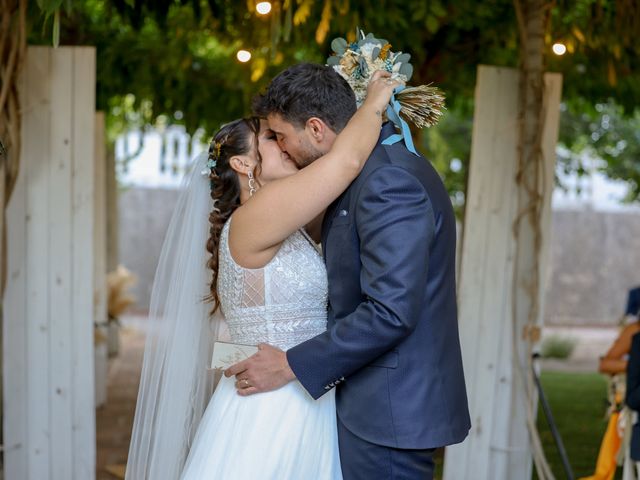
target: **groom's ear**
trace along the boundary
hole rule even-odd
[[[306,124],[306,128],[309,134],[317,143],[323,143],[327,136],[327,134],[332,131],[324,121],[317,117],[312,117],[307,120]]]

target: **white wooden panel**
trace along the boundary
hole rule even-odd
[[[73,137],[72,158],[72,217],[72,242],[73,246],[71,339],[72,343],[72,426],[73,478],[79,480],[94,478],[95,473],[96,451],[94,381],[93,303],[94,289],[93,227],[95,182],[94,164],[95,80],[95,48],[77,47],[73,49],[72,85],[73,89],[72,133]]]
[[[505,382],[499,382],[502,370],[510,367],[509,358],[504,358],[504,348],[510,345],[510,323],[505,316],[510,299],[511,265],[509,260],[511,234],[510,223],[514,206],[510,200],[513,196],[514,154],[516,148],[517,74],[509,69],[480,68],[478,77],[479,97],[486,99],[485,108],[493,110],[493,123],[486,122],[482,116],[479,141],[485,144],[484,150],[479,150],[477,159],[487,159],[489,163],[479,160],[482,175],[489,178],[488,190],[484,194],[485,201],[481,208],[488,210],[488,223],[478,225],[484,236],[487,247],[483,256],[482,277],[487,288],[482,292],[483,300],[482,314],[475,321],[480,321],[481,349],[475,360],[476,392],[480,400],[476,405],[478,417],[482,419],[485,428],[478,432],[479,448],[485,452],[491,451],[499,452],[506,442],[504,438],[496,438],[493,427],[495,422],[509,415],[495,409],[499,393],[509,393],[509,383],[505,392]],[[475,466],[477,472],[482,472],[484,478],[492,478],[492,471],[498,469],[497,459],[485,454]],[[473,312],[468,312],[464,321],[474,321]],[[466,285],[478,293],[473,285]]]
[[[3,301],[2,348],[3,380],[3,421],[4,457],[4,477],[9,480],[22,478],[22,474],[27,471],[27,406],[25,401],[27,394],[26,379],[23,374],[27,364],[26,335],[27,278],[26,251],[26,175],[24,165],[20,170],[13,194],[7,207],[6,217],[7,227],[7,283]],[[23,125],[32,125],[33,111],[23,103]],[[22,147],[23,157],[30,154],[30,150],[34,145],[26,141],[26,130],[22,129]],[[21,97],[28,90],[26,72],[23,72],[19,85]]]
[[[489,470],[483,469],[484,478],[504,478],[507,463],[514,448],[509,441],[509,423],[513,421],[508,410],[495,408],[499,405],[509,405],[512,393],[511,360],[512,329],[511,320],[511,291],[513,264],[513,246],[511,226],[517,208],[513,199],[516,192],[515,179],[515,154],[517,150],[518,128],[516,120],[518,112],[518,73],[510,69],[488,69],[483,72],[485,88],[494,89],[494,103],[499,121],[484,134],[492,138],[490,164],[494,170],[487,172],[494,180],[492,192],[500,192],[500,196],[494,195],[489,207],[493,221],[485,233],[492,247],[485,273],[485,279],[493,279],[485,293],[487,307],[482,320],[485,327],[485,338],[495,338],[496,350],[492,357],[495,367],[490,378],[479,379],[481,387],[491,390],[492,402],[483,404],[481,408],[487,424],[486,433],[490,453],[482,458]],[[490,167],[485,163],[485,171]],[[483,372],[477,372],[482,378]]]
[[[95,426],[93,388],[93,304],[93,133],[95,98],[95,54],[93,49],[80,49],[74,62],[75,48],[29,47],[20,87],[22,111],[22,144],[20,177],[7,213],[9,274],[4,306],[5,318],[3,334],[5,477],[9,480],[82,480],[95,478]]]
[[[106,283],[107,261],[107,202],[106,187],[107,183],[106,172],[106,154],[104,112],[97,112],[95,119],[94,152],[95,166],[94,180],[95,184],[94,207],[94,316],[96,325],[104,325],[99,329],[106,329],[107,319],[107,290]],[[108,362],[106,344],[105,342],[104,347],[96,345],[94,354],[95,362],[95,404],[97,408],[107,401],[107,368]]]
[[[49,164],[51,187],[49,195],[50,230],[50,268],[48,279],[51,298],[50,311],[50,349],[51,413],[51,446],[51,479],[56,480],[67,480],[72,478],[72,418],[73,414],[72,395],[72,361],[73,337],[72,324],[73,320],[72,301],[73,264],[72,223],[72,144],[74,140],[72,128],[73,114],[73,54],[70,48],[60,48],[52,51],[51,86],[51,156]]]
[[[517,211],[518,190],[514,180],[517,162],[518,71],[510,69],[480,66],[478,73],[470,171],[459,289],[461,343],[471,412],[472,428],[468,439],[460,445],[448,447],[446,452],[444,478],[448,480],[466,479],[529,478],[531,466],[528,436],[524,419],[525,413],[521,386],[514,377],[512,358],[512,289],[515,248],[512,227]],[[555,120],[548,116],[545,133],[546,176],[552,183],[555,160],[554,148],[557,137],[557,111]],[[556,79],[556,85],[545,95],[551,110],[558,109],[561,87]],[[544,234],[549,230],[548,214],[540,225]],[[550,210],[550,195],[545,195],[545,213]]]
[[[48,272],[50,255],[49,226],[51,220],[49,207],[50,175],[48,164],[50,152],[50,95],[51,73],[50,48],[33,48],[28,51],[25,72],[27,83],[27,96],[24,102],[29,116],[28,124],[23,125],[23,135],[28,136],[22,144],[29,149],[23,152],[21,166],[25,173],[27,184],[27,205],[28,217],[25,242],[27,251],[27,314],[23,320],[27,331],[27,343],[26,350],[28,357],[26,368],[19,373],[27,378],[27,396],[24,400],[28,410],[28,442],[26,446],[28,454],[29,476],[20,476],[16,478],[48,479],[51,456],[49,446],[51,440],[50,421],[50,389],[49,368],[50,296]]]
[[[502,367],[500,355],[502,340],[501,335],[493,335],[493,328],[506,328],[502,313],[506,307],[505,293],[508,282],[508,269],[503,260],[509,246],[509,230],[507,225],[511,207],[509,183],[513,171],[512,160],[514,117],[516,94],[511,86],[513,73],[509,70],[488,69],[480,67],[475,97],[485,100],[476,104],[476,120],[474,127],[469,188],[460,282],[460,323],[465,371],[470,399],[470,408],[473,427],[470,435],[479,448],[487,452],[491,449],[494,411],[498,372]],[[484,478],[492,467],[489,456],[478,458],[474,468]],[[462,449],[459,469],[463,469],[473,451]],[[482,289],[479,285],[495,285],[493,289]],[[454,478],[463,478],[460,472]]]

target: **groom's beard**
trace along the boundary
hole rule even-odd
[[[299,154],[293,159],[297,166],[301,169],[306,167],[325,154],[325,153],[315,147],[306,141],[305,141],[304,145]]]

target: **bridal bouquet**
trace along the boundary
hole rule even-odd
[[[358,106],[362,104],[366,96],[368,83],[375,71],[382,70],[392,73],[392,78],[401,80],[406,84],[412,76],[413,68],[409,61],[411,57],[409,53],[391,52],[391,45],[387,40],[375,38],[373,34],[366,34],[358,28],[358,41],[349,44],[344,38],[337,38],[332,41],[331,48],[336,53],[327,59],[327,65],[332,66],[349,84],[355,93]],[[436,124],[443,112],[444,106],[444,95],[438,88],[428,85],[423,85],[415,87],[404,87],[397,90],[394,101],[400,105],[392,105],[403,119],[412,123],[419,128],[429,127]]]

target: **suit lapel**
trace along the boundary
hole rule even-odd
[[[339,207],[343,202],[343,201],[348,195],[351,186],[328,207],[323,220],[321,237],[323,256],[326,264],[327,252],[327,241],[328,233],[331,228],[334,219],[339,211]],[[395,134],[395,126],[390,122],[385,122],[382,127],[380,137],[378,141],[378,144],[391,135]]]

